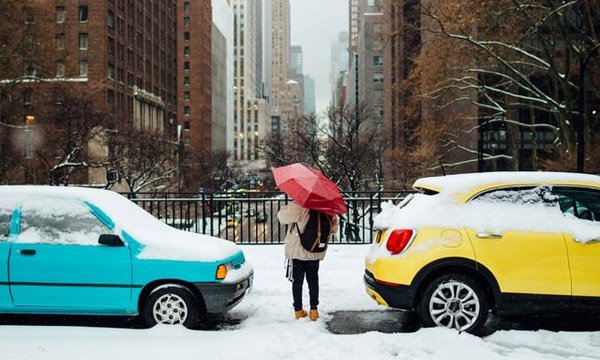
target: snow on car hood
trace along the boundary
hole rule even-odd
[[[26,201],[39,204],[45,202],[44,208],[50,212],[67,213],[73,209],[66,207],[56,208],[60,202],[53,202],[52,199],[76,199],[90,203],[108,215],[115,225],[114,233],[120,234],[124,231],[142,246],[137,258],[148,259],[196,261],[206,261],[210,262],[226,259],[242,252],[237,245],[229,241],[206,235],[187,232],[175,229],[167,225],[124,197],[112,191],[71,187],[29,186],[0,186],[0,206],[8,208],[13,208]],[[70,234],[68,243],[72,244],[91,245],[89,241],[83,241],[85,236],[74,236]]]
[[[403,228],[414,229],[425,227],[456,228],[466,228],[478,231],[491,231],[496,232],[511,231],[534,231],[540,233],[568,233],[573,235],[576,241],[584,243],[600,239],[600,223],[581,219],[569,214],[563,214],[558,206],[550,206],[542,204],[515,204],[489,201],[472,201],[466,204],[457,204],[455,199],[450,195],[439,194],[434,195],[414,194],[395,206],[391,201],[382,204],[382,211],[375,219],[374,227],[384,229],[399,229]]]

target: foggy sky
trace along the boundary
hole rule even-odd
[[[330,104],[331,86],[329,79],[331,64],[331,45],[337,38],[341,31],[348,31],[348,0],[290,0],[291,10],[291,45],[300,45],[303,49],[303,63],[304,73],[314,78],[316,95],[316,109],[318,114]]]

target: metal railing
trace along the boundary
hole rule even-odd
[[[244,192],[242,193],[202,193],[196,194],[162,193],[138,193],[135,199],[124,193],[124,195],[157,218],[169,225],[182,230],[219,237],[233,241],[239,244],[282,244],[288,228],[277,221],[277,211],[292,200],[280,192]],[[386,191],[384,192],[344,192],[348,213],[339,216],[339,230],[331,243],[358,244],[368,244],[372,242],[374,234],[374,219],[381,211],[381,204],[387,201],[398,203],[411,191]]]

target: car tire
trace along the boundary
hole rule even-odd
[[[476,334],[482,329],[488,317],[489,307],[487,296],[481,284],[472,278],[462,274],[447,274],[434,279],[424,290],[418,304],[418,314],[425,327],[445,327]]]
[[[201,322],[201,310],[198,301],[192,292],[187,288],[183,286],[175,284],[170,284],[166,285],[162,285],[154,289],[148,296],[144,304],[143,311],[143,318],[147,326],[151,327],[157,324],[174,325],[182,325],[188,328],[193,329],[198,328]]]

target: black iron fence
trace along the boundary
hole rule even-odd
[[[157,218],[169,225],[179,229],[214,236],[233,241],[239,244],[282,244],[288,227],[277,222],[277,211],[291,200],[287,195],[277,192],[228,192],[224,193],[177,194],[173,193],[138,193],[135,198],[127,195],[134,202]],[[339,230],[332,243],[357,244],[367,244],[372,242],[374,231],[374,219],[381,211],[381,204],[387,201],[398,203],[411,191],[387,191],[383,192],[356,192],[344,193],[349,213],[339,216]]]

